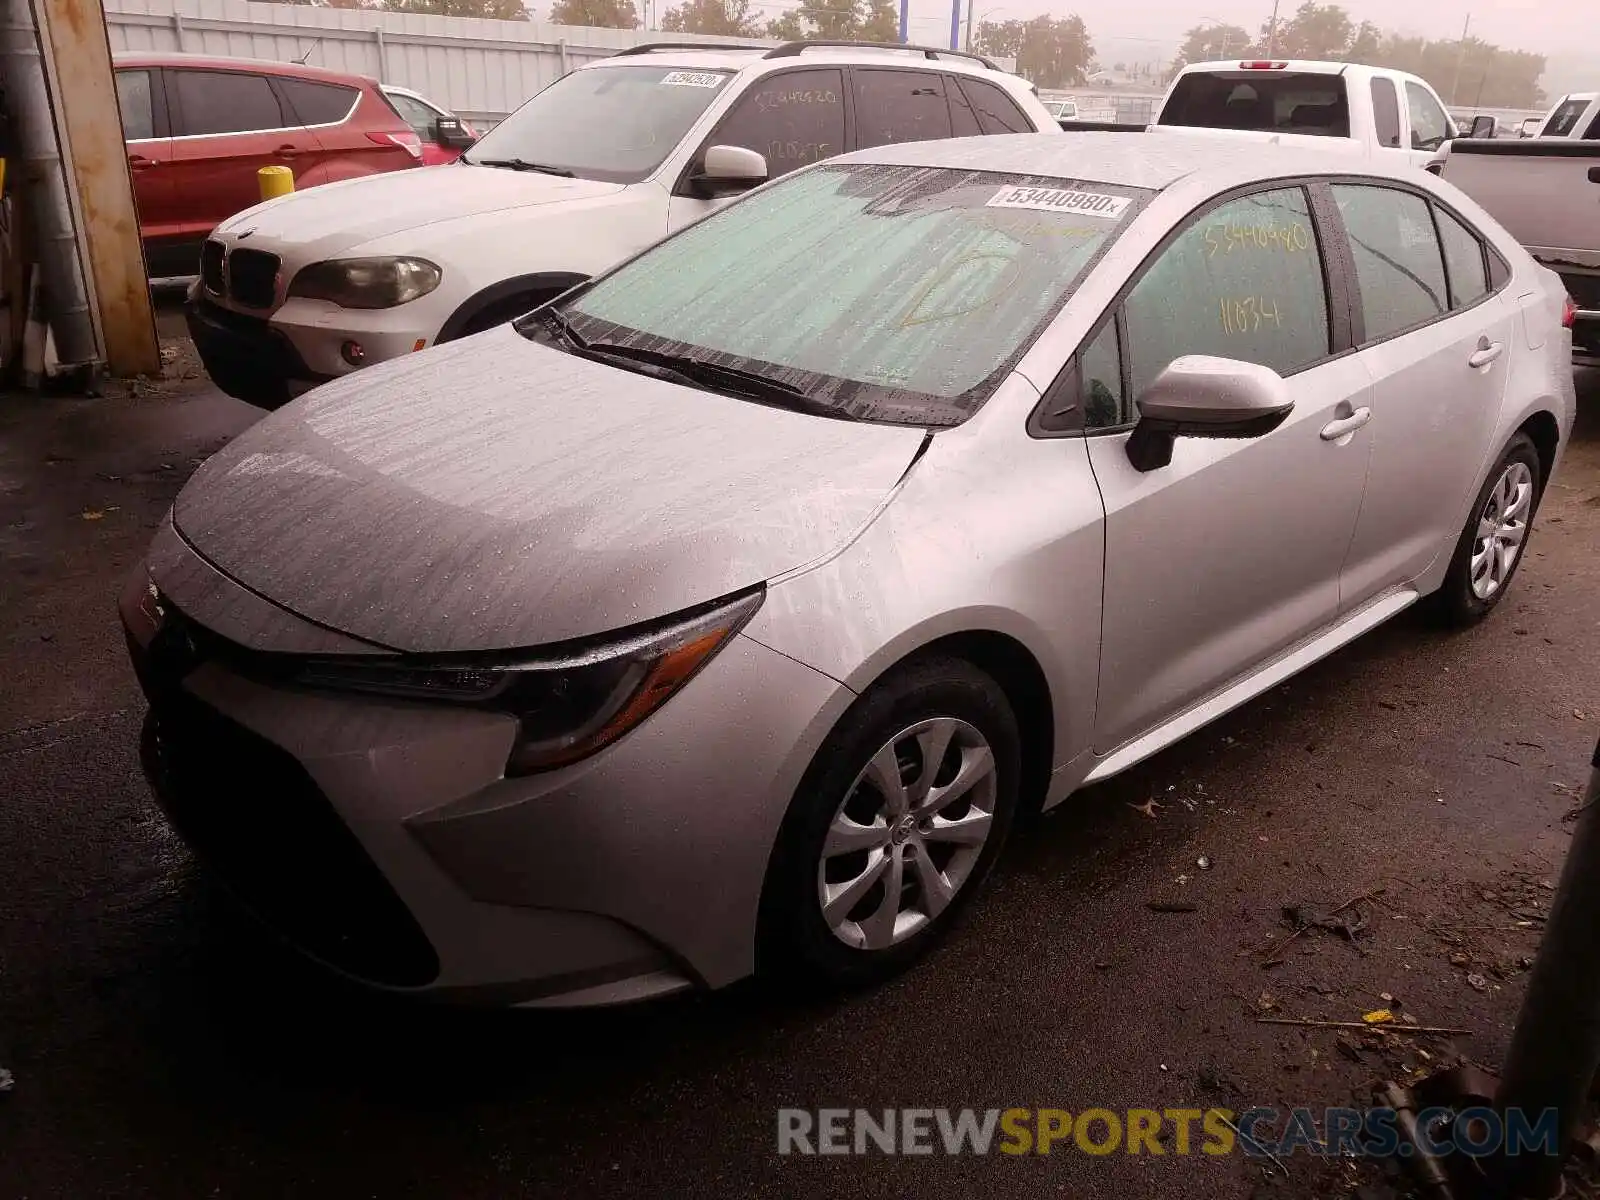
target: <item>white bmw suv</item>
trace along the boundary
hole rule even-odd
[[[202,250],[202,277],[190,288],[189,328],[210,376],[225,392],[260,407],[279,407],[304,387],[497,325],[525,312],[714,210],[731,197],[806,164],[857,148],[958,136],[1061,130],[1026,82],[981,57],[928,47],[804,41],[777,46],[647,44],[576,69],[537,94],[451,166],[363,178],[295,193],[245,211],[219,225]]]

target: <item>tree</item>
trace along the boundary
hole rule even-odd
[[[834,40],[865,39],[864,30],[870,17],[868,9],[873,0],[805,0],[767,24],[767,37],[788,41],[817,39]],[[893,30],[885,40],[898,41],[898,12],[896,8]]]
[[[1320,4],[1313,0],[1304,0],[1292,18],[1278,28],[1271,54],[1278,58],[1316,60],[1342,60],[1347,56],[1354,39],[1355,27],[1347,12],[1336,4]],[[1263,37],[1271,37],[1270,21],[1262,30]]]
[[[760,25],[751,12],[751,0],[685,0],[685,2],[668,10],[662,20],[663,31],[756,38],[762,35]]]
[[[1251,57],[1259,53],[1248,32],[1238,25],[1197,26],[1187,31],[1186,39],[1178,51],[1175,65],[1180,66],[1192,63]]]
[[[628,29],[637,28],[640,23],[637,13],[630,0],[555,0],[548,16],[551,23],[564,25]],[[460,0],[446,0],[453,3]]]
[[[519,21],[530,18],[521,0],[382,0],[380,7],[388,11],[455,17],[470,17]],[[362,7],[359,1],[330,0],[330,7]]]
[[[1051,88],[1082,85],[1095,60],[1094,49],[1083,20],[1075,15],[1059,19],[1041,15],[1027,21],[981,22],[973,44],[980,53],[1016,59],[1018,73],[1040,87]]]
[[[863,40],[877,42],[899,42],[899,8],[895,0],[869,0],[865,16],[859,36]]]

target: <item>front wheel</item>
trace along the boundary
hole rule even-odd
[[[1020,743],[1016,720],[1005,693],[991,677],[963,660],[942,657],[923,660],[890,675],[861,697],[826,740],[790,808],[775,851],[763,899],[762,967],[797,973],[833,987],[873,982],[902,970],[944,936],[998,858],[1012,824],[1019,789]]]
[[[1435,611],[1449,626],[1466,627],[1483,619],[1501,601],[1522,559],[1542,486],[1540,459],[1532,440],[1520,432],[1511,442],[1481,489],[1456,547],[1442,587],[1435,597]]]

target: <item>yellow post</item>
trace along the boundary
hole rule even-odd
[[[293,171],[285,166],[275,165],[260,168],[258,172],[258,180],[261,199],[265,201],[294,192],[295,187]]]

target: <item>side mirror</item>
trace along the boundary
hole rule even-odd
[[[1233,359],[1196,355],[1176,358],[1137,399],[1139,418],[1126,447],[1130,463],[1143,473],[1169,465],[1175,440],[1178,436],[1244,439],[1259,437],[1274,430],[1289,415],[1294,403],[1285,380],[1270,368]]]
[[[1469,136],[1475,139],[1486,138],[1490,139],[1494,138],[1496,131],[1496,121],[1492,116],[1480,115],[1474,118],[1471,124]]]
[[[769,167],[764,156],[748,148],[728,145],[713,145],[706,150],[699,173],[691,176],[689,182],[698,195],[713,198],[738,194],[751,189],[766,181],[769,176]]]
[[[434,120],[434,139],[437,144],[451,149],[467,149],[474,145],[477,139],[467,130],[458,118],[441,116]]]

